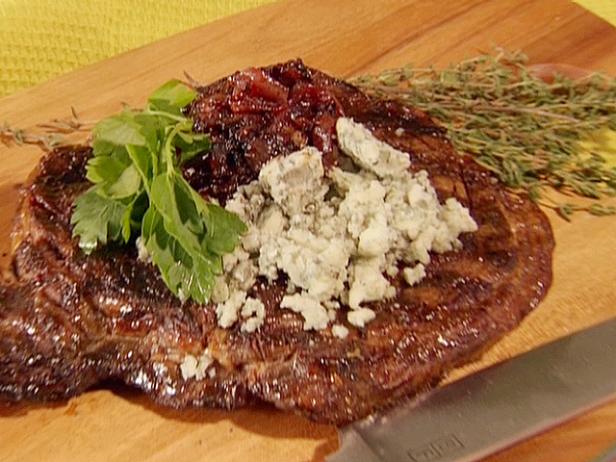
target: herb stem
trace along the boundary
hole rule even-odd
[[[166,112],[153,110],[148,108],[149,109],[144,110],[143,112],[144,114],[157,116],[164,117],[168,119],[173,120],[179,123],[185,122],[186,118],[181,116],[177,116],[173,114]]]

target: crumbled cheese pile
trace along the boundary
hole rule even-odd
[[[264,323],[265,309],[262,302],[246,295],[259,275],[275,281],[282,272],[288,277],[287,293],[280,306],[301,314],[304,319],[304,329],[326,329],[343,303],[349,307],[346,317],[349,324],[360,328],[375,317],[375,313],[364,304],[396,296],[395,289],[385,276],[396,276],[401,264],[406,282],[412,286],[426,276],[425,267],[430,261],[430,252],[442,253],[460,248],[459,234],[476,230],[477,226],[466,208],[453,197],[440,204],[425,170],[414,174],[409,171],[410,161],[408,155],[375,138],[368,129],[348,118],[339,118],[336,125],[339,146],[352,162],[347,169],[335,168],[325,173],[318,149],[308,147],[284,157],[275,158],[263,167],[257,180],[240,188],[225,207],[235,212],[248,224],[249,230],[234,253],[224,257],[225,274],[217,279],[213,295],[220,327],[228,327],[241,320],[241,331],[254,332]],[[333,324],[333,335],[345,337],[349,332],[342,324]]]

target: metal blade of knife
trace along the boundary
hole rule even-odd
[[[327,458],[327,462],[465,462],[477,460],[556,425],[590,409],[616,398],[616,318],[557,340],[439,388],[426,395],[384,414],[370,417],[340,430],[340,450]]]

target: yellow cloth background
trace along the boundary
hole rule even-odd
[[[43,81],[55,76],[173,34],[190,29],[227,15],[274,1],[270,0],[0,0],[0,97]],[[616,25],[616,0],[576,0],[582,5]]]
[[[0,97],[72,70],[168,36],[199,26],[219,18],[274,1],[270,0],[0,0]]]

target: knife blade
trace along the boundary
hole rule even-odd
[[[439,388],[387,413],[356,422],[340,430],[340,450],[327,458],[327,462],[467,462],[479,459],[549,428],[588,410],[616,398],[616,318],[557,340]]]

